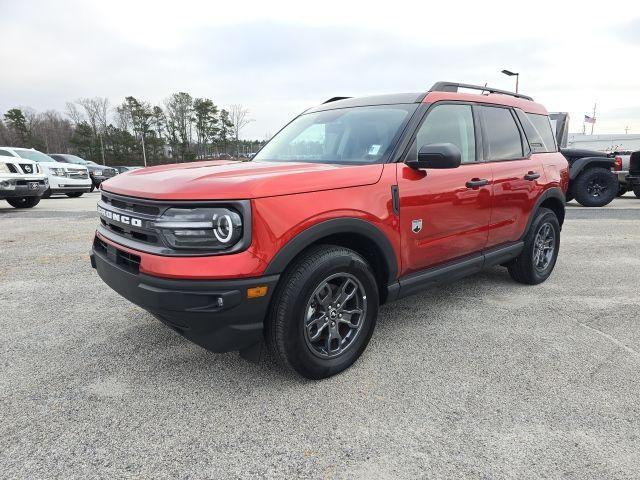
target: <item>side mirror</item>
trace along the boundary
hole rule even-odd
[[[450,143],[433,144],[423,145],[418,152],[418,156],[417,160],[411,160],[406,162],[407,166],[414,169],[446,169],[459,167],[461,163],[461,152],[458,147]]]

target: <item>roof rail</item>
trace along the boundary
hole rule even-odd
[[[441,81],[434,84],[429,91],[450,92],[458,92],[458,88],[463,88],[484,91],[491,93],[506,95],[533,101],[533,98],[529,96],[486,86],[482,86],[452,82],[445,82]]]
[[[330,103],[336,101],[352,98],[353,97],[337,96],[329,99],[322,103],[325,104]]]

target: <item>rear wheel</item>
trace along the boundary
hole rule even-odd
[[[359,357],[367,346],[375,327],[379,301],[377,285],[370,267],[362,257],[352,250],[336,246],[319,246],[310,250],[295,262],[283,277],[275,296],[265,332],[267,343],[281,363],[309,379],[322,379],[338,373],[352,365]]]
[[[40,201],[40,197],[34,197],[24,197],[6,198],[7,202],[12,206],[16,208],[31,208],[37,205]]]
[[[608,204],[615,198],[619,188],[619,184],[617,179],[608,169],[600,167],[592,167],[582,172],[575,181],[572,190],[578,203],[587,207],[600,207]]]
[[[82,196],[84,192],[68,192],[70,193],[66,193],[66,197],[67,196],[71,198],[77,198]]]
[[[510,276],[517,282],[534,285],[543,282],[551,275],[556,262],[560,244],[560,227],[557,217],[551,210],[540,207],[524,240],[524,247],[520,255],[507,265]]]

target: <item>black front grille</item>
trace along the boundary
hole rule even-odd
[[[159,216],[160,212],[160,208],[156,206],[146,205],[133,199],[119,199],[103,193],[101,198],[104,203],[111,205],[116,208],[132,213],[139,213],[147,215]]]
[[[24,173],[31,174],[35,173],[35,166],[31,164],[20,164],[20,166],[22,169]]]
[[[640,151],[636,151],[631,154],[630,161],[630,174],[636,176],[640,176]]]
[[[121,250],[108,244],[97,237],[94,238],[94,250],[112,263],[117,265],[124,270],[134,274],[138,274],[141,260],[140,256]]]
[[[31,181],[27,180],[17,180],[16,183],[16,185],[23,186],[25,186],[31,183],[37,183],[42,186],[46,184],[45,183],[44,180],[40,180],[36,181],[36,180]]]
[[[14,165],[10,163],[6,164],[8,168],[11,173],[19,173],[15,165]]]

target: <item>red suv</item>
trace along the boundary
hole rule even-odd
[[[107,285],[195,343],[216,352],[240,350],[247,359],[258,355],[264,341],[281,361],[307,378],[325,378],[347,368],[362,354],[374,331],[379,305],[412,294],[437,283],[454,280],[494,265],[504,265],[517,282],[536,285],[550,276],[558,254],[568,178],[567,160],[558,152],[546,109],[525,96],[485,87],[439,82],[426,93],[399,94],[360,98],[337,97],[304,112],[282,129],[250,162],[213,161],[154,167],[121,174],[105,182],[98,208],[100,219],[92,250],[92,264]]]

